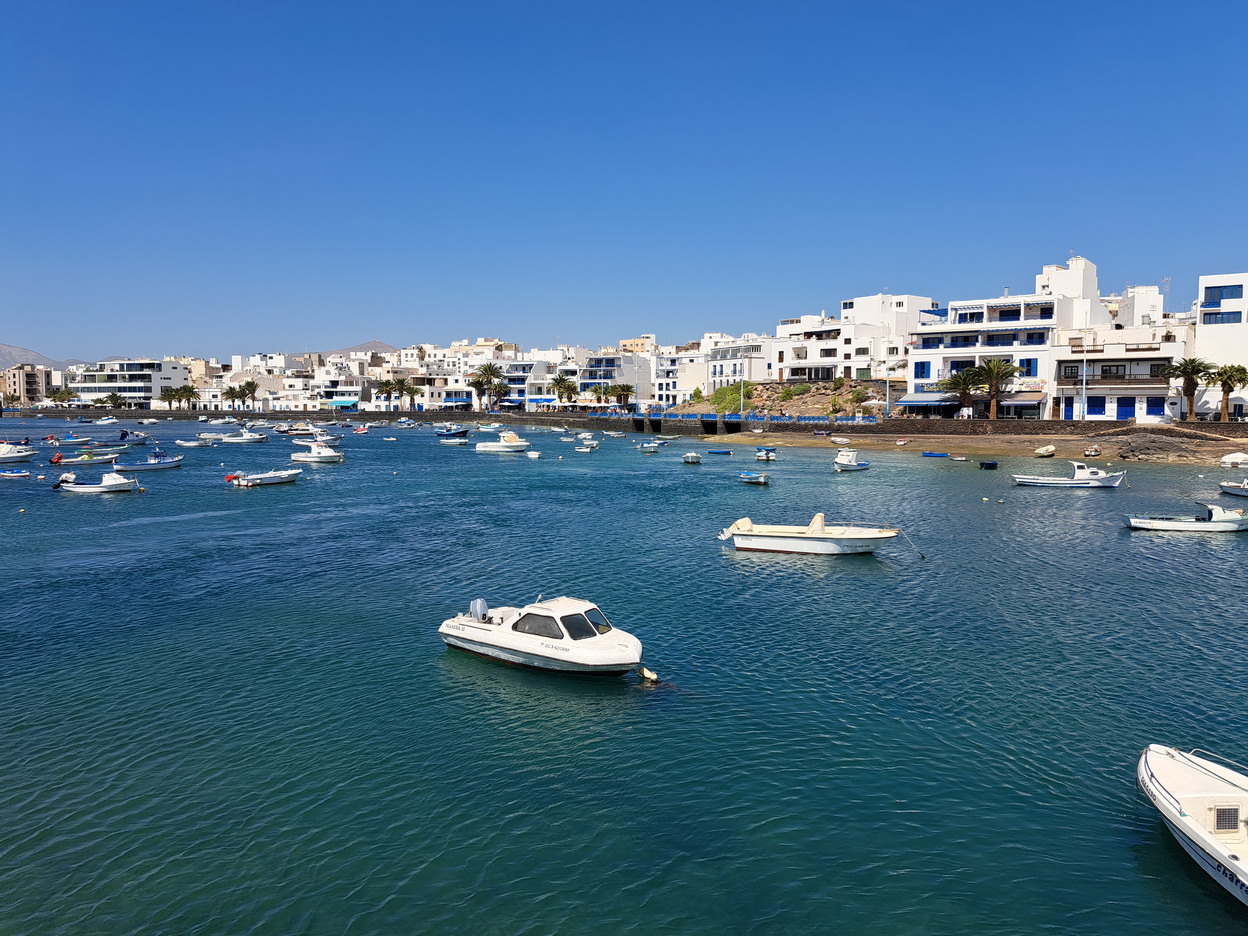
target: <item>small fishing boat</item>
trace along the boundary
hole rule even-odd
[[[594,451],[593,447],[587,446],[576,446],[573,450],[579,453],[590,453]]]
[[[540,451],[529,450],[524,453],[528,458],[533,459],[538,459],[542,456]]]
[[[369,425],[363,425],[352,428],[352,432],[356,434],[367,434],[369,430]]]
[[[1248,467],[1248,453],[1236,452],[1224,456],[1220,459],[1219,466],[1223,468],[1241,468]]]
[[[880,546],[899,535],[900,530],[850,523],[827,524],[824,513],[817,513],[807,526],[755,524],[750,518],[741,518],[717,534],[720,541],[731,541],[737,550],[809,554],[861,554],[872,553]]]
[[[950,455],[949,457],[950,461],[965,462],[969,459],[965,456],[956,456]]]
[[[269,441],[269,436],[266,434],[254,432],[245,428],[236,432],[224,434],[220,437],[220,442],[230,444],[248,444],[265,443]]]
[[[682,437],[678,434],[666,435],[659,434],[654,437],[658,440],[663,440],[670,441],[678,439]]]
[[[898,446],[903,446],[909,444],[910,440],[908,439],[899,439],[894,443]]]
[[[478,442],[475,446],[475,451],[485,453],[492,453],[507,454],[521,452],[529,448],[531,443],[521,438],[512,431],[504,431],[499,433],[498,441],[484,442]]]
[[[1044,458],[1053,457],[1056,451],[1056,446],[1050,444],[1045,446],[1040,447],[1034,450],[1033,454],[1039,458]]]
[[[1220,482],[1219,486],[1223,493],[1241,496],[1248,496],[1248,478],[1241,482]]]
[[[694,452],[688,452],[683,455],[682,458],[683,463],[688,464],[700,464],[702,459],[700,453]]]
[[[296,450],[291,452],[291,460],[295,462],[320,464],[325,463],[342,463],[345,459],[343,453],[327,445],[314,442],[305,450]]]
[[[763,472],[756,472],[742,471],[738,473],[738,479],[747,484],[761,485],[765,485],[769,483],[769,479],[767,473]]]
[[[708,450],[707,454],[714,455],[723,455],[728,456],[732,455],[732,450],[724,449],[711,449],[713,450]]]
[[[114,472],[105,473],[99,482],[90,483],[77,481],[75,473],[68,472],[61,475],[51,487],[55,490],[62,490],[73,493],[87,493],[92,494],[126,492],[132,492],[138,490],[138,480],[134,478],[126,478]]]
[[[467,438],[459,437],[450,437],[448,438],[442,438],[438,440],[441,445],[454,446],[466,446],[469,440]]]
[[[1069,479],[1050,476],[1038,476],[1016,475],[1012,476],[1015,484],[1029,486],[1091,488],[1115,488],[1125,479],[1126,471],[1110,473],[1098,468],[1092,468],[1080,461],[1070,461],[1074,469],[1073,474]]]
[[[469,432],[469,428],[454,424],[446,424],[435,428],[435,434],[440,438],[466,438]]]
[[[8,443],[0,443],[0,463],[12,463],[32,460],[38,452],[34,447],[25,445]]]
[[[73,467],[97,464],[113,464],[120,454],[107,453],[103,454],[88,452],[66,457],[62,452],[55,452],[49,462],[50,465],[61,467]]]
[[[485,424],[479,424],[479,428],[483,431],[497,431],[502,429],[502,424],[494,423],[489,423]]]
[[[195,439],[193,440],[175,440],[174,445],[181,447],[211,447],[213,443],[208,439]]]
[[[139,471],[168,469],[180,467],[185,456],[181,455],[171,456],[156,447],[144,459],[137,461],[121,461],[127,456],[118,456],[118,460],[114,462],[114,467],[120,471]]]
[[[850,438],[832,436],[827,439],[832,443],[839,446],[847,446],[851,444]]]
[[[118,419],[112,416],[106,416],[94,421],[96,425],[109,425],[117,423]]]
[[[605,436],[612,438],[622,438],[626,436],[626,432],[618,431],[607,430],[602,433]]]
[[[760,450],[755,453],[755,459],[761,461],[775,461],[777,457],[775,451]]]
[[[949,457],[949,453],[939,452],[928,452],[926,451],[921,453],[923,457],[945,458]]]
[[[383,441],[391,442],[398,441],[397,437],[383,437]]]
[[[159,424],[159,420],[154,418],[150,418],[146,419],[140,419],[136,421],[138,425],[155,425]],[[172,419],[172,417],[167,417],[167,419]]]
[[[1248,831],[1244,825],[1248,812],[1248,768],[1215,754],[1198,749],[1188,752],[1158,744],[1150,744],[1141,754],[1137,768],[1137,787],[1153,803],[1167,828],[1182,848],[1215,881],[1242,903],[1248,904],[1248,860]]]
[[[1084,456],[1090,458],[1100,457],[1102,453],[1102,448],[1098,445],[1092,444],[1085,448],[1084,452]]]
[[[865,470],[870,467],[870,463],[866,461],[858,461],[857,456],[857,450],[850,448],[841,448],[837,453],[833,462],[834,470],[838,472]]]
[[[437,630],[447,646],[506,663],[549,671],[586,674],[621,675],[637,669],[642,661],[642,644],[636,637],[613,626],[595,603],[563,596],[545,601],[541,599],[523,607],[502,607],[491,609],[483,598],[470,602],[469,610],[444,621]]]
[[[1230,509],[1208,504],[1201,504],[1205,509],[1201,515],[1193,516],[1171,516],[1155,515],[1132,517],[1127,518],[1127,526],[1134,529],[1167,531],[1210,532],[1236,532],[1248,529],[1248,509]]]
[[[0,479],[16,479],[29,478],[31,474],[29,470],[21,469],[8,469],[0,471]]]
[[[980,461],[977,466],[982,470],[997,470],[999,466],[999,462],[990,460],[988,461]]]
[[[304,469],[278,469],[272,471],[252,474],[244,473],[233,473],[225,475],[225,481],[241,488],[249,488],[297,481]]]
[[[646,442],[638,445],[637,448],[645,452],[655,452],[664,444],[659,442]]]

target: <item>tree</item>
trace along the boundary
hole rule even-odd
[[[74,399],[74,394],[66,388],[61,388],[53,391],[48,398],[53,402],[64,404],[68,403]]]
[[[993,420],[997,419],[998,402],[1003,390],[1003,385],[1021,373],[1021,368],[1013,364],[1009,358],[989,358],[973,370],[978,371],[978,378],[984,387],[989,399],[989,419]]]
[[[484,400],[486,408],[492,408],[498,385],[502,383],[504,396],[506,392],[506,385],[503,381],[504,372],[502,367],[492,362],[488,362],[479,366],[470,376],[466,383],[477,392],[479,398]]]
[[[1187,405],[1184,420],[1191,421],[1195,419],[1195,396],[1200,383],[1205,380],[1215,368],[1213,364],[1203,359],[1190,357],[1181,359],[1166,366],[1162,373],[1166,378],[1182,380],[1182,394]]]
[[[240,399],[244,404],[250,399],[254,410],[259,388],[257,381],[250,379],[239,385]]]
[[[221,400],[230,404],[230,409],[234,410],[234,404],[244,398],[238,387],[230,386],[224,389],[221,393]]]
[[[120,408],[124,406],[125,400],[120,394],[113,392],[108,394],[99,401],[103,403],[110,408]]]
[[[395,393],[394,380],[385,379],[378,382],[373,389],[376,396],[386,398],[387,402],[387,411],[389,411],[393,395]]]
[[[952,373],[936,382],[935,389],[941,393],[957,395],[959,408],[964,409],[973,405],[975,394],[983,392],[985,388],[983,380],[977,368],[971,367]]]
[[[424,396],[425,392],[423,387],[413,382],[408,381],[402,395],[409,397],[409,410],[415,410],[415,401],[417,397]]]
[[[200,400],[200,390],[192,384],[188,384],[176,389],[179,401],[188,406],[191,402]]]
[[[566,375],[560,374],[551,379],[550,384],[550,389],[556,396],[560,402],[574,400],[577,394],[577,386],[575,381],[570,377]]]
[[[164,403],[167,407],[172,408],[174,404],[178,402],[180,398],[177,388],[168,387],[161,390],[158,398],[160,402]]]
[[[608,395],[621,407],[626,409],[629,404],[630,400],[635,391],[635,387],[630,384],[616,384],[608,388]]]
[[[3,406],[0,409],[4,407],[11,407],[20,402],[21,398],[17,394],[7,392],[2,395]]]
[[[1248,367],[1241,365],[1223,365],[1208,375],[1208,386],[1219,386],[1222,393],[1220,418],[1223,423],[1229,422],[1230,396],[1235,390],[1248,384]]]
[[[390,380],[390,393],[399,400],[399,408],[401,408],[403,396],[407,395],[410,388],[410,382],[405,378],[401,377]]]

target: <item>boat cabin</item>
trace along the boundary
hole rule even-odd
[[[608,634],[613,628],[603,612],[591,602],[565,597],[561,597],[549,601],[535,603],[521,609],[509,608],[498,608],[491,611],[487,608],[475,607],[469,612],[481,622],[502,625],[515,632],[557,640],[566,638],[576,641]]]

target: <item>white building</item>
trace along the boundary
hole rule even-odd
[[[708,396],[723,387],[736,385],[744,380],[753,383],[774,381],[777,356],[774,350],[777,339],[773,336],[746,333],[738,338],[724,335],[705,335],[701,346],[706,359],[707,377],[704,391]]]
[[[65,387],[78,398],[88,403],[96,403],[113,393],[119,394],[129,407],[149,409],[163,390],[181,387],[191,382],[186,365],[170,360],[159,361],[151,359],[115,359],[94,364],[74,365],[67,369],[64,376]]]
[[[701,349],[701,342],[694,342],[683,346],[656,346],[650,358],[654,389],[654,402],[660,408],[667,408],[692,401],[695,390],[703,390],[707,382],[707,370],[706,355]]]
[[[1248,365],[1248,301],[1245,297],[1245,287],[1248,283],[1248,273],[1204,275],[1199,277],[1197,298],[1192,305],[1192,317],[1195,322],[1195,339],[1191,356],[1204,359],[1219,367],[1225,365]],[[1219,386],[1204,389],[1197,395],[1196,408],[1198,414],[1220,413],[1222,394]],[[1248,389],[1238,388],[1230,397],[1231,417],[1242,418],[1248,414]]]

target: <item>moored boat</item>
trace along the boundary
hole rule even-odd
[[[174,445],[181,447],[211,447],[213,443],[208,439],[196,439],[194,440],[175,440]]]
[[[269,441],[269,437],[267,434],[254,432],[245,428],[236,432],[223,434],[219,441],[230,444],[246,444],[265,443]]]
[[[817,513],[807,526],[755,524],[750,518],[741,518],[717,535],[721,541],[731,540],[736,550],[810,554],[863,554],[872,552],[899,534],[900,530],[849,523],[836,523],[828,526],[824,513]]]
[[[502,454],[523,452],[530,447],[530,443],[510,431],[504,431],[499,433],[498,441],[476,443],[474,451],[486,453],[502,453]]]
[[[1248,768],[1213,753],[1196,749],[1189,752],[1158,744],[1151,744],[1141,753],[1137,767],[1137,786],[1157,810],[1167,828],[1182,848],[1215,881],[1242,903],[1248,904],[1248,864],[1242,856],[1248,855],[1248,832],[1244,824],[1248,812]]]
[[[32,460],[38,452],[34,447],[25,445],[8,443],[0,443],[0,463],[12,463]]]
[[[66,457],[63,453],[58,451],[52,457],[49,461],[50,465],[66,468],[96,464],[112,464],[120,455],[115,453],[103,453],[85,452],[72,456]]]
[[[138,490],[138,482],[136,478],[126,478],[114,472],[105,473],[99,482],[79,482],[74,473],[68,472],[61,475],[57,481],[51,486],[55,490],[62,490],[73,493],[87,493],[92,494],[105,493],[132,492]]]
[[[1223,493],[1241,496],[1248,496],[1248,478],[1240,482],[1220,482],[1219,486]]]
[[[537,669],[569,673],[621,675],[638,668],[642,660],[642,644],[636,637],[613,626],[599,608],[591,602],[564,596],[519,607],[502,607],[491,609],[483,599],[473,600],[469,610],[444,621],[437,631],[447,646],[503,662]]]
[[[302,469],[278,469],[272,471],[252,474],[246,473],[232,473],[225,476],[226,482],[242,488],[249,488],[297,481],[303,471]]]
[[[770,482],[766,472],[760,472],[740,471],[738,474],[738,479],[745,483],[757,485],[766,485]]]
[[[294,450],[291,454],[291,460],[295,462],[310,463],[339,463],[345,460],[343,453],[325,444],[313,442],[307,449]]]
[[[866,461],[859,461],[857,458],[857,450],[850,448],[841,448],[837,453],[834,459],[833,464],[834,470],[838,472],[865,470],[870,467],[870,463]]]
[[[1068,478],[1045,476],[1013,475],[1015,484],[1027,486],[1095,488],[1115,488],[1125,479],[1126,471],[1110,473],[1098,468],[1092,468],[1080,461],[1070,461],[1074,468],[1073,475]]]
[[[700,464],[701,460],[701,455],[696,452],[691,452],[683,454],[682,461],[687,464]]]
[[[124,456],[119,456],[113,465],[117,470],[130,471],[141,471],[167,469],[180,467],[185,456],[181,455],[171,456],[158,448],[153,450],[143,459],[136,461],[123,461]]]
[[[1042,458],[1053,457],[1056,451],[1056,446],[1050,444],[1045,446],[1040,447],[1034,450],[1033,454],[1037,457]]]
[[[9,469],[5,470],[0,470],[0,479],[17,479],[28,478],[32,475],[29,470],[21,469]]]
[[[1210,504],[1200,504],[1205,508],[1202,514],[1194,516],[1170,516],[1156,515],[1127,517],[1127,526],[1135,529],[1169,531],[1208,532],[1234,532],[1248,529],[1248,509],[1230,509]]]

